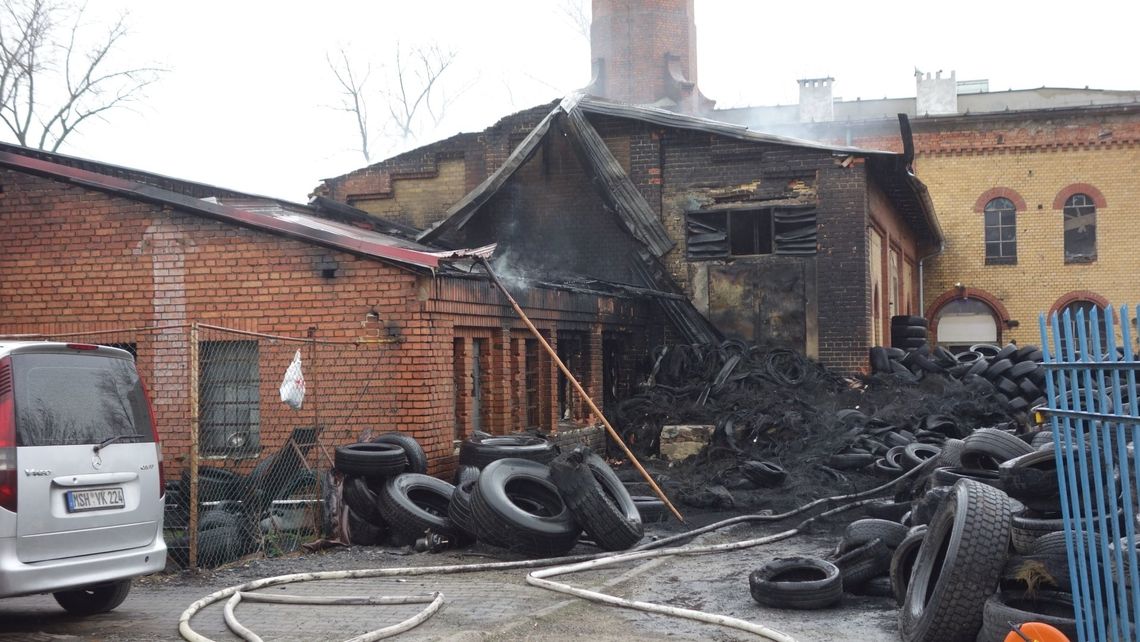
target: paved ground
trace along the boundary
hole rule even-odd
[[[599,605],[527,585],[524,570],[455,575],[309,582],[271,588],[265,592],[305,595],[406,595],[441,591],[447,601],[435,617],[401,637],[414,640],[466,641],[503,640],[715,640],[755,639],[743,633],[714,625]],[[606,586],[606,591],[624,597],[734,616],[768,626],[805,641],[839,639],[869,642],[897,640],[896,611],[893,600],[846,596],[841,607],[817,612],[782,611],[759,607],[748,595],[747,574],[768,558],[792,554],[819,554],[831,547],[835,538],[818,534],[737,552],[666,558],[563,577],[577,587]],[[180,613],[194,601],[214,591],[255,578],[307,570],[324,570],[489,562],[492,548],[450,553],[408,555],[398,551],[353,548],[295,558],[267,560],[198,576],[171,575],[140,579],[125,604],[112,613],[85,619],[70,618],[47,595],[0,600],[0,639],[37,641],[104,640],[111,642],[178,639],[177,622]],[[246,603],[237,612],[242,622],[267,640],[342,640],[403,619],[417,612],[421,606],[292,606]],[[205,608],[191,623],[199,633],[216,640],[239,640],[225,629],[220,604]],[[753,527],[739,527],[702,538],[701,543],[747,539],[764,533]]]

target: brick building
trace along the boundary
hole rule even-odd
[[[802,80],[799,105],[717,110],[714,117],[775,132],[878,149],[899,149],[896,112],[912,116],[916,174],[927,184],[945,233],[945,247],[923,264],[923,309],[939,342],[953,348],[981,342],[1039,343],[1038,314],[1135,302],[1131,279],[1140,232],[1130,219],[1140,194],[1132,169],[1140,158],[1140,91],[1051,88],[990,92],[986,81],[958,81],[953,74],[916,74],[916,97],[878,100],[833,100],[833,79]]]
[[[463,134],[323,182],[317,194],[405,224],[429,229],[418,238],[458,246],[497,243],[499,268],[536,278],[576,276],[677,295],[657,298],[682,341],[700,341],[722,336],[793,348],[846,371],[865,370],[867,348],[884,340],[891,315],[918,312],[918,261],[938,247],[942,239],[925,187],[909,173],[909,156],[773,136],[698,117],[713,105],[697,88],[692,0],[660,2],[597,0],[594,4],[593,48],[595,77],[586,93],[509,116],[482,133]]]
[[[222,369],[199,362],[200,379],[226,379],[237,361],[248,379],[222,382],[247,405],[238,456],[251,459],[280,447],[295,426],[283,422],[313,422],[277,412],[277,384],[295,348],[281,337],[309,337],[330,343],[326,356],[305,363],[311,403],[321,404],[317,424],[329,430],[331,445],[352,440],[363,429],[405,431],[421,440],[437,473],[453,466],[454,441],[477,429],[498,434],[533,427],[552,432],[563,418],[590,424],[583,402],[567,391],[561,375],[485,275],[474,273],[472,253],[445,251],[399,236],[401,227],[374,220],[362,227],[360,212],[336,204],[296,205],[74,158],[4,144],[0,150],[0,219],[6,232],[0,242],[0,335],[38,336],[123,337],[114,341],[136,352],[140,369],[151,386],[168,462],[184,460],[190,446],[191,385],[188,323],[210,324],[235,331],[222,334],[231,362]],[[628,390],[646,343],[663,333],[651,299],[627,290],[533,284],[515,296],[597,400]],[[203,397],[200,436],[202,454],[233,435],[212,436]]]

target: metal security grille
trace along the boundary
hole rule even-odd
[[[1133,329],[1137,320],[1124,305],[1119,310],[1119,328],[1112,308],[1068,311],[1039,319],[1049,392],[1049,408],[1055,448],[1063,518],[1077,626],[1081,642],[1135,640],[1140,614],[1140,567],[1137,554],[1137,502],[1140,498],[1140,452],[1133,447],[1140,439],[1140,406],[1138,400],[1137,375],[1140,368]]]
[[[164,532],[169,552],[168,569],[221,566],[252,556],[276,556],[332,533],[322,498],[336,446],[389,430],[399,406],[380,376],[394,353],[389,345],[401,342],[398,337],[359,336],[325,340],[318,336],[294,337],[257,333],[197,323],[22,337],[113,346],[130,351],[149,392],[163,445],[165,484]],[[285,374],[299,351],[306,392],[299,408],[283,402],[280,391]]]

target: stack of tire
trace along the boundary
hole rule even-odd
[[[989,344],[975,344],[968,350],[954,354],[939,346],[932,347],[925,343],[916,344],[914,338],[904,338],[905,345],[914,347],[874,347],[869,351],[872,374],[893,374],[909,381],[916,381],[924,377],[934,375],[944,376],[963,381],[986,381],[992,386],[994,395],[1011,414],[1024,413],[1037,406],[1045,404],[1045,369],[1041,363],[1043,359],[1042,351],[1036,346],[1019,347],[1012,343],[1003,347]]]
[[[576,545],[583,530],[596,545],[606,550],[625,550],[637,543],[643,535],[643,527],[637,507],[622,483],[604,460],[583,446],[561,455],[526,437],[469,438],[461,447],[458,486],[447,511],[453,523],[469,537],[482,543],[531,557],[550,557],[564,555]],[[523,457],[499,457],[518,453]]]
[[[359,545],[375,545],[391,542],[398,545],[410,545],[432,533],[444,538],[455,538],[460,534],[447,516],[447,510],[454,488],[451,484],[427,475],[427,460],[423,449],[413,437],[397,432],[389,432],[373,438],[369,441],[336,447],[334,467],[341,476],[341,513],[338,517],[341,531],[349,543]]]
[[[893,425],[877,418],[869,418],[862,412],[851,408],[837,412],[837,424],[847,437],[846,445],[837,453],[828,458],[825,465],[838,470],[865,470],[888,479],[896,478],[930,458],[938,456],[944,443],[949,439],[961,437],[962,429],[953,418],[942,415],[919,416],[911,423],[904,425]]]
[[[983,428],[962,439],[946,439],[939,454],[920,464],[916,497],[912,501],[900,496],[868,505],[869,518],[849,523],[835,552],[828,557],[777,558],[756,570],[748,577],[753,598],[762,605],[780,608],[825,608],[840,602],[844,593],[872,596],[892,596],[900,606],[900,634],[905,642],[944,640],[1004,640],[1011,622],[1046,622],[1076,640],[1072,598],[1070,594],[1063,533],[1047,530],[1060,527],[1060,521],[1026,507],[1051,510],[1059,506],[1049,433],[1041,432],[1017,436],[998,428]]]
[[[926,319],[920,316],[901,315],[891,317],[891,346],[910,351],[926,346],[928,337],[928,327]]]
[[[1060,530],[1060,520],[1044,522],[1028,505],[1059,510],[1051,438],[1045,431],[1017,436],[999,429],[985,428],[968,435],[952,453],[948,451],[927,479],[927,492],[912,503],[910,522],[926,526],[920,542],[909,549],[901,545],[892,560],[891,575],[895,594],[901,606],[900,629],[904,641],[943,639],[1002,640],[1010,630],[1009,623],[1044,622],[1076,640],[1076,628],[1062,532],[1042,538],[1050,527]],[[1052,473],[1054,481],[1051,488],[1046,478]]]

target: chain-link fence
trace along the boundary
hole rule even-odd
[[[251,555],[273,556],[286,553],[329,532],[322,500],[335,446],[356,441],[363,432],[385,425],[396,405],[377,381],[389,339],[325,341],[316,336],[292,337],[248,332],[201,324],[165,326],[45,336],[49,339],[113,346],[130,351],[149,390],[163,445],[166,492],[165,533],[172,567],[214,567]]]

